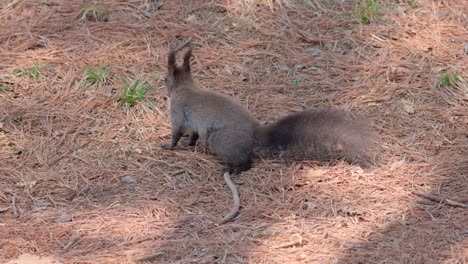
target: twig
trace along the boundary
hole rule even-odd
[[[154,253],[140,257],[137,260],[136,258],[136,262],[141,262],[151,260],[155,258],[159,257],[165,254],[164,252],[158,252]]]
[[[273,247],[275,249],[286,248],[295,247],[293,246],[298,246],[302,245],[302,241],[293,241],[286,243]]]
[[[431,194],[426,193],[416,190],[415,190],[410,191],[414,194],[427,199],[437,202],[441,203],[442,202],[452,206],[466,208],[468,208],[468,204],[465,204],[454,201],[443,197],[439,197]]]
[[[21,2],[23,0],[16,0],[12,1],[10,4],[6,5],[8,6],[4,9],[15,8],[17,4]]]
[[[16,205],[16,194],[13,194],[12,201],[12,209],[15,217],[18,218],[20,215],[20,213]]]
[[[225,181],[232,193],[234,202],[234,206],[228,214],[221,220],[220,224],[222,224],[226,223],[230,221],[238,214],[240,207],[240,199],[237,187],[236,186],[232,181],[229,173],[225,171],[224,175],[224,179]]]
[[[63,247],[63,250],[68,251],[72,246],[76,244],[79,239],[83,236],[83,233],[80,232],[78,233],[72,237],[70,241]]]
[[[303,244],[303,239],[301,235],[299,234],[295,234],[292,236],[293,238],[290,242],[284,243],[280,245],[273,247],[274,249],[287,248],[298,246],[302,246]]]
[[[171,50],[178,51],[182,49],[186,46],[192,41],[192,37],[188,37],[187,39],[183,41],[178,44],[171,44],[169,47]]]

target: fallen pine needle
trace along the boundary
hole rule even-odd
[[[164,252],[157,252],[155,253],[154,253],[140,257],[135,261],[137,262],[141,262],[151,260],[155,258],[159,257],[165,254]]]
[[[240,199],[237,187],[236,186],[232,181],[229,173],[225,172],[223,176],[225,181],[232,193],[234,202],[234,206],[228,214],[221,220],[220,224],[222,224],[226,223],[230,221],[238,214],[240,207]]]
[[[72,246],[76,244],[79,239],[83,236],[83,233],[80,232],[78,233],[72,237],[70,241],[63,247],[63,250],[68,251]]]
[[[414,194],[427,199],[437,202],[441,203],[442,202],[452,206],[466,208],[468,208],[468,204],[465,204],[454,201],[443,197],[440,197],[430,194],[416,190],[414,190],[410,191]]]
[[[293,239],[289,240],[291,241],[277,246],[272,247],[275,249],[286,248],[288,248],[298,246],[302,246],[303,242],[302,236],[301,236],[298,234],[294,234],[293,237]]]

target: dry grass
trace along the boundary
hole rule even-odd
[[[415,9],[403,1],[386,2],[382,10],[369,25],[361,25],[352,16],[354,1],[268,1],[95,1],[105,11],[83,16],[89,1],[38,0],[26,1],[7,0],[0,4],[0,114],[0,262],[9,261],[24,253],[51,256],[67,263],[125,263],[147,254],[161,252],[153,261],[161,263],[468,263],[468,210],[421,199],[410,192],[417,189],[468,204],[468,96],[467,77],[468,55],[463,52],[466,44],[468,3],[463,0],[441,1],[419,1]],[[241,215],[235,222],[220,226],[216,224],[231,207],[231,195],[220,174],[222,166],[216,158],[199,150],[179,147],[176,151],[164,151],[158,146],[170,138],[165,89],[162,82],[168,45],[190,36],[195,50],[194,74],[200,85],[236,97],[262,120],[273,120],[289,112],[315,106],[337,105],[365,113],[373,120],[381,138],[382,151],[379,166],[371,171],[343,163],[334,165],[312,162],[291,163],[260,156],[256,157],[254,168],[236,178],[242,201]],[[118,101],[124,82],[137,79],[151,83],[154,88],[145,98],[127,111],[124,103]],[[108,66],[110,70],[106,82],[95,85],[86,84],[86,68]],[[447,72],[457,72],[462,79],[453,86],[440,86],[440,75]],[[83,236],[65,252],[63,247],[80,231]],[[14,195],[20,216],[16,218],[11,207]]]

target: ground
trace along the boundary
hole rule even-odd
[[[373,1],[327,0],[295,1],[290,0],[158,1],[2,0],[0,4],[0,208],[0,262],[27,263],[26,259],[41,255],[44,263],[130,263],[145,255],[158,253],[150,262],[164,263],[468,263],[468,209],[426,199],[413,194],[414,190],[468,204],[468,17],[468,3],[464,0],[377,1]],[[192,36],[194,78],[201,87],[234,97],[262,121],[273,121],[288,113],[309,108],[335,105],[369,116],[378,135],[379,159],[375,167],[366,169],[340,162],[290,162],[257,154],[252,169],[235,178],[242,198],[241,214],[233,223],[217,224],[232,206],[232,197],[221,176],[222,165],[217,158],[199,148],[178,146],[174,151],[161,150],[160,145],[170,140],[167,99],[163,80],[169,45],[180,42]],[[120,99],[124,86],[138,80],[153,89],[131,107]],[[110,67],[107,76],[92,83],[87,68]],[[67,251],[62,248],[76,236],[81,236]]]

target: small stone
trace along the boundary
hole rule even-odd
[[[406,100],[402,100],[401,103],[401,110],[406,113],[410,115],[415,114],[415,109],[412,103]]]
[[[153,15],[149,12],[145,10],[145,11],[140,12],[146,17],[149,18],[153,17],[151,16]]]
[[[125,176],[124,176],[121,178],[122,182],[128,183],[132,183],[136,182],[135,178],[131,175],[127,175]]]
[[[233,73],[233,69],[230,67],[226,65],[224,68],[223,73],[222,71],[223,75],[227,76],[231,76]]]
[[[314,56],[319,56],[321,54],[321,50],[314,48],[313,47],[310,51],[311,55]]]
[[[400,228],[401,227],[401,223],[399,221],[395,220],[391,220],[391,221],[386,222],[379,226],[379,229],[381,229],[381,231],[385,233],[390,231],[394,231]]]
[[[33,204],[37,207],[48,207],[53,205],[49,202],[45,201],[37,201]]]
[[[73,218],[72,215],[70,215],[66,213],[62,213],[57,219],[56,222],[59,223],[69,222],[72,221]]]
[[[410,105],[405,104],[403,105],[403,109],[406,113],[410,114],[410,115],[415,113],[414,107]]]
[[[239,77],[241,81],[248,81],[248,77],[242,73],[241,73]]]
[[[468,55],[468,42],[466,43],[464,43],[464,51],[465,55]]]
[[[189,15],[185,20],[188,22],[191,22],[192,23],[197,21],[197,17],[194,15],[193,14]]]

